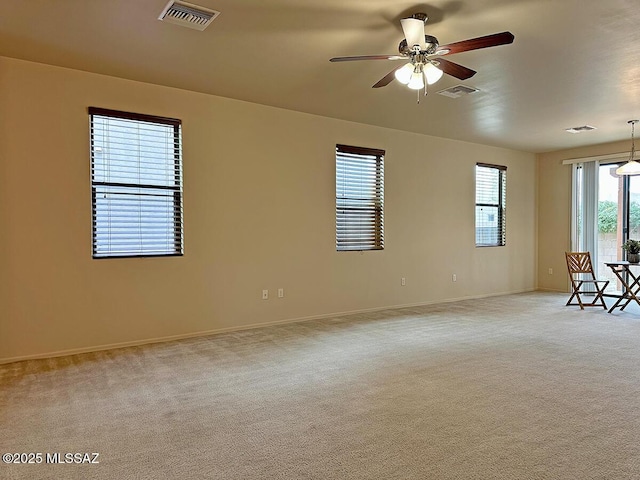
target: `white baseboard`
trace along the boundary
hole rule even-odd
[[[538,288],[535,290],[543,292],[556,293],[563,293],[570,294],[570,290],[563,290],[548,288]]]
[[[239,331],[284,324],[303,322],[313,320],[353,314],[423,306],[450,303],[466,300],[485,298],[536,291],[536,289],[526,289],[514,291],[467,296],[417,303],[393,305],[388,306],[338,312],[258,323],[241,326],[236,326],[182,334],[100,345],[21,356],[4,358],[0,358],[0,364],[5,364],[22,361],[52,358],[136,346],[159,343]]]

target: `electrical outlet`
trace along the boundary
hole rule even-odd
[[[284,290],[283,288],[279,288],[278,291],[278,298],[283,298],[284,296]]]
[[[553,269],[551,268],[548,269],[548,274],[551,275],[553,275]]]
[[[405,277],[402,277],[401,280],[401,286],[405,286],[406,285],[406,281]]]
[[[267,300],[269,297],[269,291],[267,289],[263,289],[265,290],[262,290],[262,298],[263,300]]]
[[[457,276],[454,272],[454,274],[452,274],[452,282],[457,282]]]

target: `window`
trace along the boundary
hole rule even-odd
[[[504,246],[506,242],[506,167],[483,164],[476,164],[476,246]]]
[[[384,198],[384,151],[373,149],[341,145],[336,145],[336,247],[338,251],[360,250],[380,250],[384,248],[384,226],[383,222]]]
[[[181,129],[181,120],[108,110],[90,107],[91,140],[92,233],[94,258],[168,255],[183,255]]]

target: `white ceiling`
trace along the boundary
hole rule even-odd
[[[640,2],[636,0],[434,0],[427,4],[387,0],[190,0],[196,4],[222,12],[203,33],[157,20],[167,0],[1,0],[0,5],[0,55],[181,88],[352,121],[461,140],[536,152],[623,140],[630,137],[629,119],[640,117]],[[425,30],[444,44],[508,30],[516,36],[513,44],[451,55],[447,59],[479,71],[474,77],[463,82],[445,75],[417,105],[416,93],[395,82],[385,88],[371,89],[372,85],[398,64],[392,61],[328,62],[333,56],[395,54],[402,35],[399,19],[421,11],[430,15]],[[479,93],[456,99],[436,95],[435,91],[461,83],[480,89]],[[563,129],[587,124],[598,127],[595,131],[569,135]]]

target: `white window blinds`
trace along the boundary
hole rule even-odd
[[[504,246],[506,242],[506,167],[493,165],[477,164],[476,169],[476,246]]]
[[[89,111],[91,124],[91,176],[93,219],[93,258],[136,256],[181,255],[183,251],[181,120],[122,112],[90,107]]]
[[[384,151],[373,149],[341,145],[336,145],[336,247],[338,251],[359,250],[380,250],[384,248]]]

